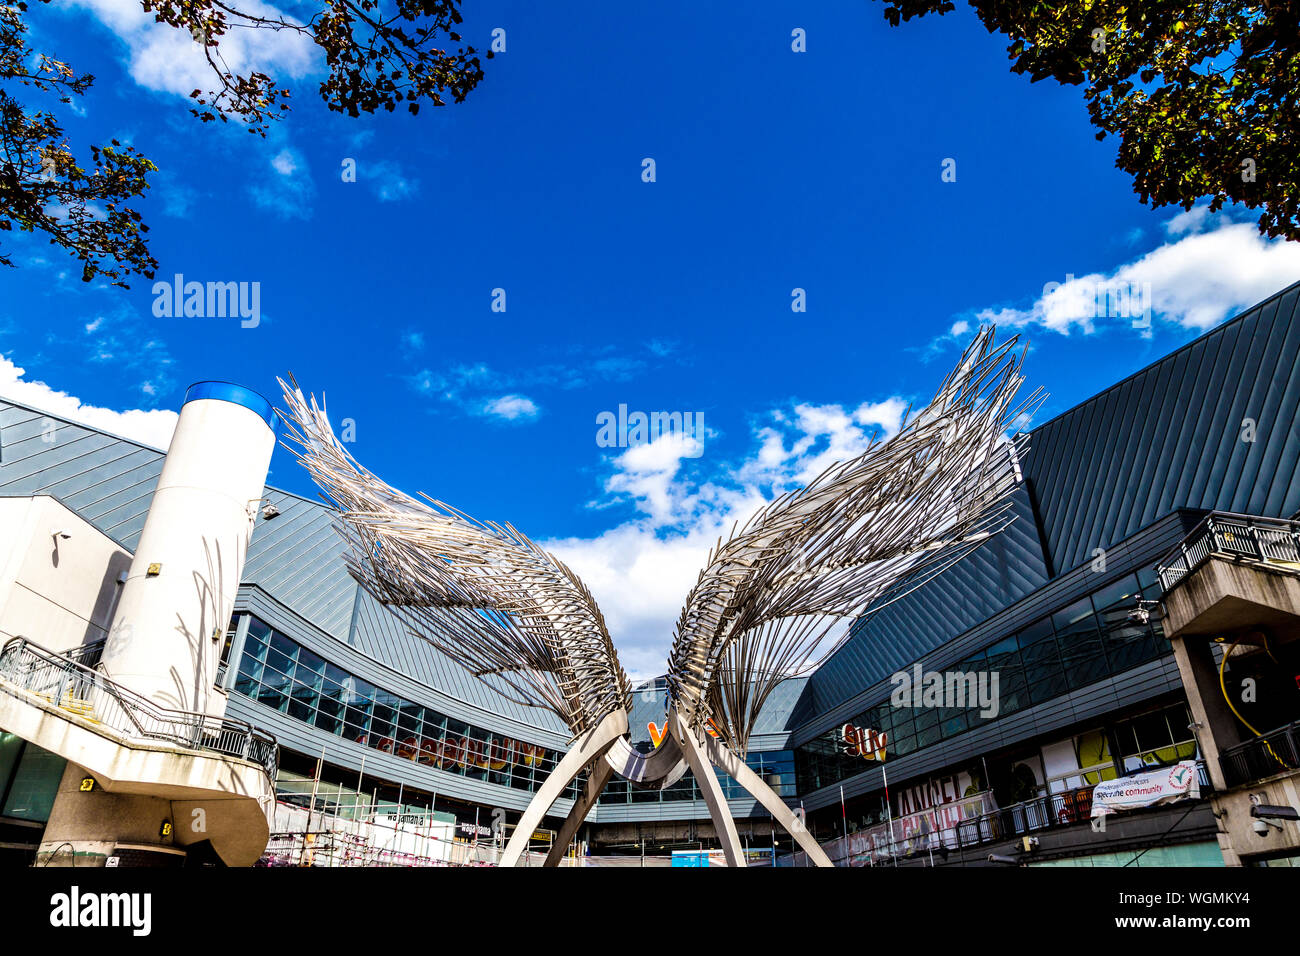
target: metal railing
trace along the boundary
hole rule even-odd
[[[102,637],[94,641],[63,651],[59,656],[76,662],[90,668],[95,668],[101,660],[106,644],[106,638]]]
[[[274,781],[278,763],[277,739],[241,721],[197,713],[167,709],[118,684],[105,675],[69,657],[50,651],[21,637],[8,640],[0,651],[0,677],[65,711],[138,741],[164,743],[236,757],[260,765]]]
[[[1227,785],[1232,787],[1300,768],[1300,720],[1229,748],[1225,748],[1220,755],[1220,765]]]
[[[946,858],[948,853],[1091,822],[1093,785],[1045,795],[1007,807],[969,816],[949,826],[936,826],[930,823],[931,813],[917,814],[843,836],[821,844],[836,866],[857,866],[880,865],[897,859],[938,854]],[[1204,763],[1197,760],[1197,774],[1200,797],[1205,796],[1212,787]],[[801,865],[797,853],[793,865]]]
[[[1245,558],[1300,570],[1300,522],[1280,519],[1212,511],[1159,563],[1157,570],[1163,592],[1167,593],[1213,554],[1225,555],[1231,558]]]

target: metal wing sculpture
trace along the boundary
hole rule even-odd
[[[628,742],[629,685],[593,596],[570,569],[511,526],[478,522],[437,499],[416,500],[389,486],[358,464],[334,435],[323,406],[282,380],[291,448],[334,506],[350,573],[372,596],[398,614],[410,630],[509,698],[553,711],[572,730],[575,743],[535,795],[505,849],[502,865],[517,863],[533,830],[572,780],[586,770],[585,787],[564,821],[547,864],[555,865],[613,772],[641,787],[666,787],[691,769],[705,798],[729,864],[743,865],[739,839],[712,767],[726,771],[772,813],[820,866],[831,864],[791,810],[744,762],[749,737],[766,698],[780,682],[814,668],[845,640],[848,622],[879,610],[949,567],[1006,526],[1024,439],[1010,432],[1043,401],[1041,391],[1013,406],[1023,378],[1014,336],[997,346],[992,327],[979,332],[931,401],[888,441],[875,441],[857,458],[836,464],[798,491],[778,497],[715,546],[682,611],[668,661],[669,735],[651,755],[640,754]]]
[[[755,719],[769,693],[780,681],[815,667],[848,636],[842,622],[880,609],[952,565],[1005,526],[1023,438],[1007,439],[1007,427],[1042,401],[1039,393],[1015,409],[1010,406],[1022,381],[1013,339],[994,347],[992,328],[980,332],[930,404],[889,441],[872,444],[860,457],[834,465],[802,489],[774,500],[714,549],[681,614],[669,662],[669,696],[694,730],[709,725],[743,755]],[[836,626],[843,632],[839,640],[826,640]]]
[[[577,735],[589,730],[611,712],[626,711],[630,702],[629,685],[593,596],[569,568],[511,526],[479,522],[436,499],[416,500],[393,488],[359,465],[334,434],[323,406],[304,396],[291,376],[292,385],[279,379],[288,406],[284,418],[297,456],[337,511],[334,524],[348,546],[343,557],[353,577],[377,600],[399,615],[408,628],[509,698],[553,711]]]

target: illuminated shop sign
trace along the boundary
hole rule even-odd
[[[842,728],[841,734],[844,745],[843,752],[849,756],[859,756],[866,760],[884,760],[886,755],[887,732],[880,732],[846,723]]]

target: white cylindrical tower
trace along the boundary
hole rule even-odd
[[[115,614],[101,663],[109,677],[164,707],[219,716],[224,710],[224,696],[212,692],[224,635],[229,624],[275,442],[275,413],[269,402],[253,391],[225,382],[200,382],[189,388]]]

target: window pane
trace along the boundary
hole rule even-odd
[[[1108,669],[1102,646],[1101,636],[1090,599],[1084,598],[1053,615],[1062,664],[1069,687],[1076,688],[1092,683],[1106,676]]]
[[[324,670],[324,661],[319,656],[305,648],[300,648],[298,654],[298,672],[294,675],[300,680],[310,682],[309,675],[321,675]]]
[[[1065,693],[1068,687],[1064,674],[1058,671],[1055,675],[1029,685],[1028,692],[1032,703],[1036,704],[1051,700]]]
[[[25,820],[44,821],[48,819],[66,764],[65,759],[29,743],[24,749],[16,771],[13,775],[8,794],[2,811],[3,815]]]
[[[298,649],[298,645],[288,637],[278,632],[272,632],[271,637],[269,642],[271,649],[279,652],[287,657],[292,658]]]
[[[1136,597],[1139,587],[1135,576],[1129,575],[1095,592],[1091,596],[1094,606],[1098,611],[1108,609],[1114,606],[1119,605],[1129,608],[1136,606]]]

